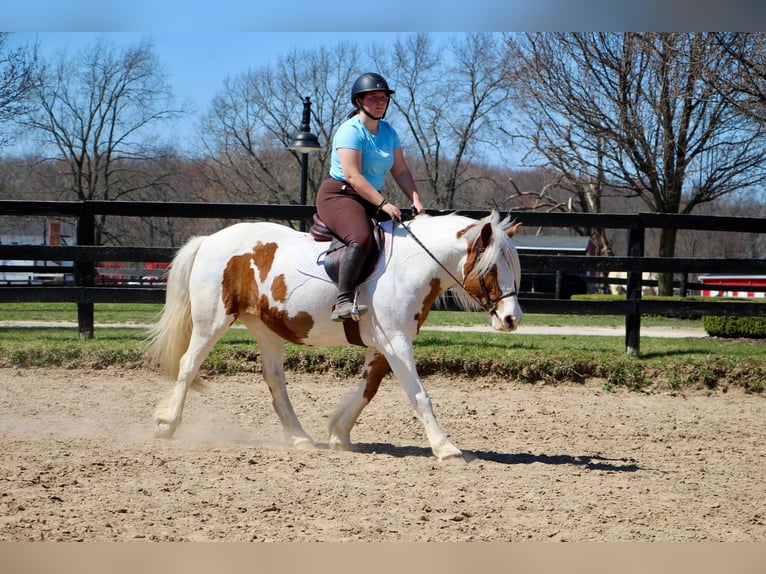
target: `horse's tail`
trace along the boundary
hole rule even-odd
[[[185,353],[190,341],[192,328],[191,306],[189,292],[189,283],[191,271],[198,251],[206,237],[198,236],[191,239],[177,252],[171,264],[168,276],[166,290],[166,301],[158,322],[150,330],[148,339],[150,344],[148,354],[149,363],[159,369],[161,373],[175,380],[178,374],[180,357]]]

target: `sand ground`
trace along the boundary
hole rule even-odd
[[[153,439],[151,412],[171,386],[151,371],[111,368],[103,371],[55,369],[0,369],[0,540],[115,541],[145,540],[246,541],[766,541],[766,399],[736,391],[657,394],[603,391],[597,380],[584,385],[532,386],[517,383],[432,377],[425,379],[440,425],[471,461],[462,467],[440,463],[431,454],[422,429],[397,382],[388,377],[352,433],[356,452],[327,451],[325,422],[354,381],[288,373],[290,394],[298,414],[320,448],[309,452],[285,447],[266,386],[256,375],[219,376],[208,380],[204,393],[190,393],[183,422],[174,440]]]

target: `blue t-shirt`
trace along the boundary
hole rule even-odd
[[[337,151],[340,148],[347,148],[361,151],[361,173],[376,189],[381,190],[384,186],[386,173],[390,170],[393,165],[394,159],[393,152],[400,147],[400,141],[398,135],[391,125],[384,121],[380,121],[378,134],[374,135],[368,131],[363,122],[361,117],[357,114],[341,124],[334,136],[329,176],[335,179],[345,181]]]

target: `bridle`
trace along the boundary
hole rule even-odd
[[[409,228],[408,226],[400,222],[401,225],[415,241],[450,277],[457,284],[483,308],[485,312],[492,316],[497,316],[498,303],[505,298],[517,296],[517,291],[515,288],[494,298],[491,297],[483,275],[478,275],[479,284],[482,290],[483,298],[478,297],[469,291],[465,286],[465,281],[473,270],[477,265],[481,256],[486,249],[482,247],[476,249],[476,254],[472,263],[468,269],[464,274],[462,282],[448,269],[438,259]]]
[[[477,275],[483,295],[483,299],[475,296],[466,289],[464,283],[466,279],[477,265],[481,255],[486,249],[481,247],[476,249],[476,255],[472,264],[464,275],[464,280],[460,284],[462,288],[476,299],[482,307],[489,315],[496,316],[499,302],[505,298],[517,296],[517,292],[515,288],[509,292],[501,293],[498,297],[492,298],[488,289],[483,275]]]

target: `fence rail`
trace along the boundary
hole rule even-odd
[[[612,271],[628,272],[625,300],[597,301],[579,301],[522,297],[521,304],[527,313],[585,314],[625,315],[626,320],[626,347],[629,354],[638,354],[640,346],[640,320],[642,315],[662,314],[698,317],[707,314],[743,316],[766,316],[766,305],[743,301],[679,301],[641,300],[642,272],[671,272],[685,277],[691,273],[733,273],[766,275],[766,259],[728,258],[671,258],[643,257],[645,230],[665,228],[742,233],[766,233],[766,221],[762,218],[653,214],[647,213],[621,214],[544,213],[520,211],[511,213],[511,217],[527,226],[560,228],[575,227],[601,227],[607,229],[625,229],[628,235],[628,257],[607,257],[521,254],[520,258],[523,271],[531,273],[593,272],[606,274]],[[308,221],[315,211],[314,206],[246,204],[235,203],[215,204],[196,202],[72,201],[67,202],[0,200],[0,213],[4,216],[22,216],[69,217],[77,220],[77,246],[0,245],[0,260],[17,261],[60,261],[73,262],[65,268],[73,275],[74,285],[0,285],[0,302],[77,302],[80,337],[93,337],[93,303],[117,302],[144,303],[160,303],[164,301],[164,289],[160,286],[97,285],[95,264],[101,261],[134,262],[170,262],[175,252],[175,248],[159,247],[95,246],[95,215],[139,217],[203,218]],[[52,271],[48,266],[12,265],[0,266],[0,273],[20,268]],[[485,216],[488,211],[460,210],[461,214],[476,218]],[[702,284],[692,283],[685,288],[701,289]],[[429,215],[447,213],[429,209]],[[716,285],[715,290],[725,290],[727,285]]]

